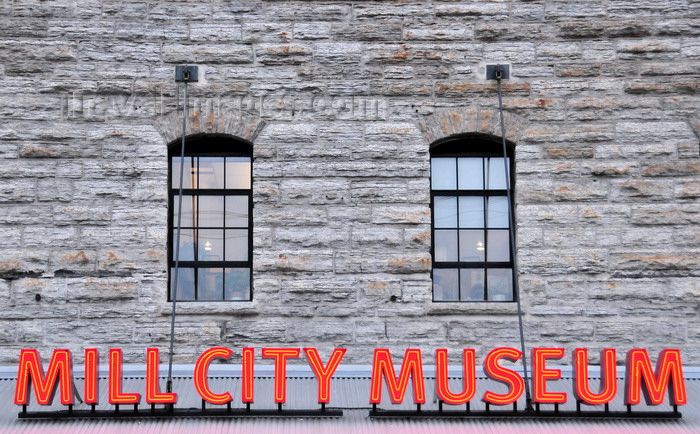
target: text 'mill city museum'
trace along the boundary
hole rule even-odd
[[[554,425],[561,430],[627,428],[638,430],[700,431],[700,95],[700,3],[694,0],[518,1],[387,0],[87,1],[7,1],[0,2],[0,399],[0,429],[18,432],[100,428],[180,432],[198,426],[230,432],[270,431],[481,430],[495,426],[501,433]]]

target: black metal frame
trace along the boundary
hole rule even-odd
[[[28,412],[26,404],[23,408],[22,412],[18,413],[18,419],[35,420],[58,419],[132,419],[206,417],[229,418],[262,417],[320,417],[324,418],[331,417],[343,417],[343,410],[326,408],[326,403],[321,403],[321,407],[317,409],[283,410],[280,402],[277,409],[253,409],[248,402],[245,408],[233,408],[231,401],[224,406],[208,407],[203,399],[201,408],[176,408],[171,405],[164,405],[158,408],[154,403],[147,408],[140,408],[135,404],[131,410],[125,410],[114,404],[114,410],[97,410],[94,404],[87,410],[74,410],[72,405],[68,405],[66,410],[48,411],[44,412],[38,411]]]
[[[442,262],[435,261],[435,197],[507,197],[507,190],[433,190],[431,178],[431,197],[430,201],[431,213],[431,255],[433,259],[433,266],[431,272],[431,279],[435,279],[432,272],[436,269],[484,269],[484,284],[482,300],[461,300],[461,280],[458,274],[459,300],[436,300],[433,291],[433,302],[495,302],[488,299],[488,281],[487,277],[488,269],[509,269],[513,270],[511,277],[513,281],[518,277],[515,275],[513,254],[508,262],[488,262],[488,226],[486,218],[488,207],[484,206],[484,228],[476,228],[484,231],[484,262],[470,261],[459,261],[459,247],[458,248],[458,261]],[[503,158],[503,154],[498,148],[500,144],[497,139],[487,136],[471,135],[452,138],[437,144],[431,148],[431,158],[464,158]],[[513,147],[509,146],[508,154],[510,181],[512,190],[514,185],[515,165]],[[515,285],[512,285],[512,299],[497,302],[512,302],[516,301]],[[459,230],[468,228],[441,228],[437,230],[457,230],[457,245],[459,246]],[[509,204],[509,212],[514,213],[514,204],[512,200]],[[515,252],[514,246],[509,246],[509,252]],[[509,224],[508,231],[516,230]],[[457,180],[459,175],[457,165],[456,172]],[[487,177],[486,172],[482,176]]]
[[[248,229],[248,261],[199,261],[197,256],[198,249],[195,244],[195,257],[193,261],[179,261],[179,268],[194,268],[195,290],[194,300],[179,299],[176,301],[199,302],[235,301],[244,302],[252,301],[253,296],[252,273],[253,227],[252,167],[253,161],[252,146],[244,141],[221,135],[201,135],[186,139],[185,157],[246,157],[251,159],[251,170],[250,189],[183,189],[183,195],[199,197],[204,196],[248,196],[248,226],[244,228],[227,228],[181,227],[186,230],[213,229],[229,230],[236,229]],[[224,300],[224,288],[222,288],[222,298],[217,300],[199,300],[198,295],[198,271],[202,268],[248,268],[249,272],[249,279],[250,297],[245,300]],[[178,143],[174,143],[169,147],[168,160],[168,181],[169,201],[168,224],[168,269],[175,267],[173,237],[175,229],[174,216],[175,200],[178,195],[178,189],[173,187],[172,161],[174,157],[180,158]],[[168,301],[173,301],[171,272],[168,272]]]
[[[581,407],[583,403],[577,400],[575,411],[561,411],[558,404],[553,404],[554,408],[550,410],[542,410],[540,404],[536,404],[534,410],[518,410],[517,402],[513,403],[512,409],[505,409],[493,410],[487,402],[484,410],[471,410],[469,401],[465,405],[464,410],[444,410],[442,401],[439,401],[439,410],[422,410],[421,404],[416,404],[416,410],[389,410],[379,409],[375,403],[368,415],[374,419],[419,418],[490,419],[605,419],[637,419],[674,420],[682,418],[682,413],[678,411],[678,406],[673,404],[673,411],[640,411],[634,412],[631,405],[627,405],[625,411],[610,411],[608,403],[604,405],[604,410],[583,411]]]

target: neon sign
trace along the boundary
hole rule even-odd
[[[518,371],[503,365],[503,361],[514,363],[521,359],[522,352],[514,348],[502,347],[491,350],[484,358],[483,369],[488,379],[506,385],[506,393],[497,393],[488,386],[482,391],[477,390],[475,349],[464,349],[462,353],[462,389],[452,390],[448,382],[448,349],[435,350],[435,392],[441,404],[455,405],[468,404],[481,392],[480,399],[487,405],[505,406],[517,403],[526,390],[526,382]],[[566,403],[571,394],[578,403],[607,406],[618,393],[615,364],[617,351],[605,348],[600,354],[601,368],[601,385],[593,390],[588,381],[588,350],[580,348],[572,351],[573,389],[572,394],[548,391],[548,384],[562,378],[561,370],[546,366],[567,356],[564,348],[533,348],[532,353],[532,382],[533,400],[536,405]],[[674,348],[661,351],[654,368],[646,349],[631,349],[626,356],[624,402],[629,407],[640,403],[643,395],[647,405],[660,405],[667,393],[669,403],[675,407],[687,403],[680,351]],[[34,391],[36,404],[51,405],[57,392],[61,404],[73,407],[74,401],[72,355],[68,349],[55,349],[45,373],[38,350],[24,348],[20,353],[14,403],[26,407],[30,402],[30,393]],[[421,349],[405,349],[399,371],[395,367],[389,349],[378,348],[374,352],[370,384],[369,403],[375,407],[385,401],[382,395],[385,385],[392,403],[403,403],[410,383],[413,392],[412,401],[419,406],[426,402],[425,380]],[[230,411],[234,396],[229,390],[212,390],[208,381],[208,369],[214,360],[229,360],[235,351],[224,347],[214,347],[203,352],[196,361],[192,378],[194,388],[203,401],[212,405],[227,405]],[[330,402],[332,379],[346,353],[346,349],[334,349],[325,363],[316,348],[303,348],[303,355],[317,380],[317,400],[323,406]],[[108,358],[108,402],[112,405],[134,405],[135,410],[142,400],[142,391],[123,390],[122,349],[109,349]],[[302,348],[261,348],[258,354],[264,359],[271,359],[274,366],[274,402],[280,405],[287,400],[287,365],[290,360],[302,358]],[[179,394],[175,391],[162,392],[159,387],[159,350],[149,347],[146,351],[145,402],[151,405],[160,404],[174,408]],[[85,377],[83,388],[84,403],[95,406],[99,404],[98,381],[99,352],[96,348],[85,349],[84,365]],[[255,398],[255,348],[242,348],[241,353],[241,371],[240,402],[247,405],[248,411]]]

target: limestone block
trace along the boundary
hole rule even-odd
[[[436,17],[451,18],[469,19],[476,20],[504,20],[508,18],[508,6],[504,4],[484,3],[478,3],[474,4],[437,4],[435,10]],[[519,18],[522,16],[517,16],[514,18]]]
[[[542,249],[533,250],[527,249],[521,249],[519,259],[520,267],[523,273],[535,273],[539,275],[572,274],[576,273],[587,274],[593,274],[605,272],[608,266],[608,251],[599,249],[558,249],[554,250]],[[542,258],[548,258],[544,262]]]
[[[642,176],[652,177],[663,176],[692,176],[700,174],[700,164],[696,161],[663,161],[665,162],[646,163],[642,165],[641,170]]]
[[[509,347],[517,339],[518,331],[517,316],[510,317],[502,317],[498,320],[488,319],[476,321],[462,320],[455,320],[447,322],[447,338],[449,342],[456,342],[461,346],[467,348],[471,348],[483,342],[493,342],[495,347],[502,343]]]
[[[373,20],[377,22],[388,21],[399,21],[406,20],[411,21],[415,20],[428,19],[433,16],[433,6],[425,4],[411,4],[361,3],[353,6],[353,14],[355,19],[360,21],[369,20]]]
[[[317,315],[328,316],[332,316],[325,311],[326,307],[330,307],[330,303],[351,303],[356,300],[359,286],[357,279],[351,278],[339,278],[331,275],[314,278],[282,279],[280,290],[281,301],[286,304],[299,304],[310,305],[318,308]]]
[[[343,64],[350,64],[354,65],[359,64],[362,57],[363,49],[362,45],[358,43],[321,42],[315,45],[314,55],[314,59],[323,64],[332,64],[336,65]]]
[[[299,227],[287,228],[281,227],[274,230],[274,244],[276,248],[287,249],[298,247],[305,248],[347,248],[350,236],[350,231],[345,228],[332,228],[326,227],[322,228],[314,227]]]
[[[157,3],[150,6],[149,11],[149,18],[155,21],[161,21],[170,22],[175,20],[194,21],[204,21],[212,16],[212,6],[208,4],[198,4],[192,5],[177,3]]]
[[[649,347],[654,348],[653,343],[663,348],[668,348],[669,345],[676,344],[682,344],[687,342],[686,326],[682,323],[662,321],[652,321],[654,322],[635,323],[635,334],[638,338],[643,337],[644,341]],[[653,354],[652,349],[648,351]]]
[[[239,346],[250,345],[248,346],[258,345],[263,342],[272,346],[274,342],[278,342],[282,343],[286,342],[286,333],[287,323],[283,320],[266,318],[253,321],[249,320],[236,320],[226,321],[223,333],[223,341]]]
[[[545,8],[544,4],[532,3],[519,3],[511,5],[511,17],[516,21],[543,21]]]
[[[256,226],[322,226],[328,224],[329,220],[329,212],[325,207],[313,206],[309,206],[292,210],[285,208],[279,208],[274,206],[263,204],[258,204],[254,209],[253,218]]]
[[[581,44],[574,42],[560,42],[556,43],[549,42],[536,45],[537,59],[545,62],[550,61],[555,61],[582,60],[582,51]]]
[[[604,17],[606,14],[606,9],[604,5],[594,1],[587,1],[583,2],[550,2],[545,5],[545,19],[548,20],[579,18],[584,19],[589,19],[599,17]]]
[[[398,23],[390,23],[380,24],[368,22],[354,21],[350,24],[342,23],[333,23],[331,29],[333,35],[340,40],[363,41],[398,41],[402,39],[402,24]]]
[[[696,199],[700,196],[700,182],[689,181],[687,182],[681,182],[674,187],[674,195],[677,199],[690,201]]]
[[[539,23],[530,23],[496,22],[489,21],[485,22],[478,22],[475,24],[474,35],[477,40],[500,41],[516,41],[544,39],[552,34],[552,25]],[[517,67],[518,76],[522,76],[522,66]]]
[[[333,270],[333,251],[327,250],[307,250],[309,249],[285,250],[276,249],[272,251],[259,250],[254,252],[253,264],[255,272],[278,272],[283,273],[306,272],[328,272]]]
[[[473,25],[438,23],[420,24],[417,23],[404,27],[404,39],[409,41],[412,40],[444,41],[469,40],[473,38],[474,34]]]
[[[382,228],[359,226],[361,227],[352,227],[351,244],[353,248],[385,248],[398,247],[403,245],[403,231],[399,228],[390,228],[382,227]],[[341,248],[345,246],[339,245]]]
[[[618,271],[620,275],[633,276],[639,275],[644,276],[678,276],[695,275],[699,274],[700,266],[700,256],[695,252],[685,252],[681,251],[669,252],[636,252],[628,250],[624,252],[615,252],[610,254],[610,264],[612,268]]]
[[[674,225],[697,224],[700,220],[699,212],[700,208],[691,204],[685,205],[661,204],[653,206],[647,205],[640,205],[634,206],[631,210],[631,223],[639,225]]]
[[[325,342],[337,347],[341,347],[354,340],[352,324],[331,319],[325,320],[315,319],[301,325],[292,320],[287,322],[286,335],[287,342],[293,343],[297,342],[302,343],[306,343]]]
[[[484,49],[483,57],[491,62],[533,63],[536,61],[536,53],[535,44],[528,42],[519,42],[515,43],[511,42],[500,42],[486,45]]]
[[[596,340],[611,347],[614,345],[608,344],[613,342],[627,346],[635,342],[635,325],[633,322],[625,321],[598,321],[595,325],[595,336]],[[621,353],[618,357],[622,356]]]
[[[80,246],[84,248],[113,246],[114,247],[137,246],[142,244],[145,239],[145,228],[133,226],[81,226],[80,231]]]
[[[146,272],[156,272],[167,269],[167,251],[162,243],[160,249],[149,249],[142,247],[128,250],[116,249],[111,249],[99,250],[97,253],[97,272],[108,271],[119,273]]]
[[[256,61],[266,65],[293,65],[302,64],[308,62],[312,59],[313,52],[311,47],[307,45],[297,44],[277,44],[264,43],[256,45],[255,54]]]
[[[388,273],[397,274],[426,272],[430,270],[431,264],[431,260],[430,256],[427,252],[405,251],[383,251],[369,250],[361,251],[356,250],[352,251],[338,251],[335,255],[335,272],[340,274],[351,273]]]
[[[688,12],[688,6],[686,1],[678,0],[673,0],[667,1],[657,0],[647,1],[643,5],[630,0],[612,0],[607,7],[607,13],[611,18],[624,17],[635,17],[640,15],[647,16],[667,17],[670,16],[684,14]]]
[[[330,39],[331,35],[331,24],[326,22],[313,22],[311,23],[295,23],[293,31],[294,33],[294,39],[299,40],[311,40]]]
[[[283,179],[280,184],[281,204],[307,204],[316,205],[346,203],[350,203],[350,185],[348,181],[344,180],[312,179]]]
[[[229,25],[223,26],[219,24],[203,23],[192,23],[190,26],[190,39],[193,41],[200,42],[204,41],[209,42],[232,41],[238,42],[242,40],[242,26],[238,25]]]
[[[373,345],[388,342],[386,327],[386,323],[382,321],[356,321],[354,326],[355,332],[355,342],[362,344],[368,344]]]
[[[436,342],[444,341],[447,336],[447,325],[440,321],[423,320],[414,322],[405,323],[401,323],[393,321],[387,321],[386,326],[386,331],[388,342],[410,342],[417,346],[422,343],[429,344]]]
[[[674,191],[674,184],[670,181],[657,180],[651,181],[639,179],[630,179],[628,180],[615,180],[612,184],[611,198],[618,202],[632,201],[642,199],[649,201],[668,201],[672,199]]]
[[[273,20],[305,22],[312,21],[346,21],[350,16],[352,9],[351,5],[343,4],[309,4],[305,3],[295,4],[293,7],[283,4],[270,3],[265,9],[268,17]]]

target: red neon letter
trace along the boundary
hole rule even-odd
[[[275,403],[281,403],[286,402],[286,359],[292,357],[299,357],[300,353],[300,349],[266,348],[262,348],[262,357],[275,359]]]
[[[514,362],[522,356],[522,352],[516,349],[504,347],[505,348],[497,348],[491,351],[486,357],[484,364],[485,372],[488,377],[496,381],[501,382],[509,386],[510,392],[502,395],[494,393],[490,391],[485,392],[482,398],[482,401],[497,405],[505,405],[510,404],[518,400],[524,391],[524,381],[518,373],[510,369],[504,368],[498,365],[498,361],[502,358]]]
[[[222,358],[226,359],[230,358],[233,353],[231,350],[223,347],[217,347],[206,350],[202,353],[195,364],[194,375],[194,381],[196,390],[203,399],[212,404],[225,404],[233,400],[230,393],[226,392],[222,394],[214,394],[209,388],[207,380],[207,374],[209,366],[212,360],[216,358]]]
[[[318,403],[326,403],[330,402],[330,382],[333,375],[340,363],[347,349],[335,349],[332,354],[327,365],[324,367],[316,348],[303,348],[309,363],[315,374],[318,380]]]
[[[586,349],[575,349],[573,358],[574,394],[578,400],[593,405],[602,405],[610,402],[615,396],[617,392],[616,369],[616,351],[613,349],[605,349],[600,353],[601,369],[601,392],[596,394],[590,391],[588,380],[588,358]]]
[[[46,376],[45,376],[38,351],[33,349],[23,349],[20,353],[20,357],[14,403],[18,405],[28,404],[29,382],[33,383],[37,403],[43,405],[51,405],[54,397],[58,380],[60,384],[60,403],[66,405],[73,403],[72,376],[72,360],[70,351],[66,349],[54,350]]]
[[[673,404],[682,405],[687,403],[680,351],[676,349],[668,349],[661,351],[657,362],[656,373],[652,372],[651,362],[645,349],[631,349],[627,355],[626,377],[625,382],[627,404],[638,404],[640,400],[640,389],[644,394],[647,405],[657,405],[663,403],[663,394],[665,389],[669,389],[669,399]],[[671,379],[671,385],[667,384]]]
[[[109,360],[109,378],[108,395],[110,404],[138,404],[142,396],[138,393],[125,393],[121,391],[122,385],[122,349],[110,349]]]
[[[443,402],[454,405],[467,403],[473,398],[476,392],[476,361],[474,349],[463,349],[463,391],[458,394],[454,394],[449,390],[448,379],[448,358],[446,349],[436,349],[436,383],[438,396]]]
[[[250,402],[250,403],[254,402],[254,348],[243,348],[242,353],[242,402],[246,403]]]
[[[532,351],[533,375],[534,390],[533,397],[534,401],[540,403],[565,403],[567,399],[566,393],[546,392],[546,380],[553,380],[561,378],[561,371],[557,369],[546,369],[546,359],[553,358],[562,358],[566,352],[563,348],[534,348]]]
[[[84,402],[87,404],[98,404],[98,383],[99,357],[97,349],[85,349],[85,357],[84,364],[85,370],[84,393]]]
[[[405,395],[408,383],[409,375],[411,375],[413,380],[414,403],[425,403],[425,392],[421,353],[419,349],[406,349],[400,372],[400,378],[396,376],[395,370],[391,360],[391,356],[388,349],[375,349],[372,374],[370,396],[370,403],[380,403],[382,392],[382,377],[386,378],[386,383],[393,403],[398,403],[402,402]]]
[[[177,403],[177,393],[169,392],[159,392],[159,350],[156,348],[148,348],[147,353],[146,391],[146,402],[150,404],[154,404]]]

